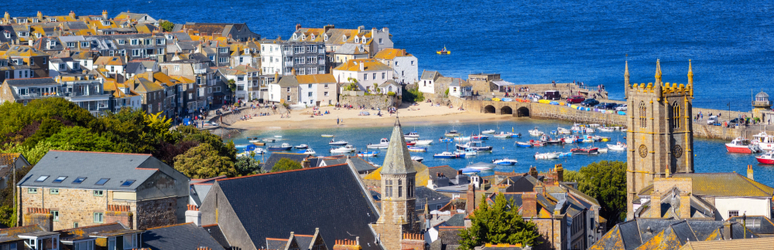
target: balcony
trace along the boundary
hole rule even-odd
[[[285,67],[293,67],[294,63],[292,62],[285,62]]]

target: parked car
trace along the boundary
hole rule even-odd
[[[544,99],[551,100],[559,100],[561,99],[561,95],[559,91],[555,90],[549,90],[544,92]]]
[[[582,96],[577,95],[573,96],[570,96],[572,97],[567,98],[567,102],[570,103],[580,103],[584,101],[586,99]]]
[[[583,101],[582,100],[581,105],[588,107],[592,107],[600,103],[597,100],[593,99],[587,99]]]
[[[607,103],[606,102],[605,109],[610,110],[615,110],[616,108],[619,104],[613,103]]]
[[[627,108],[627,104],[620,104],[614,109],[617,111],[627,111],[628,107]]]
[[[715,115],[711,116],[710,116],[707,121],[707,124],[714,124],[718,123],[718,119],[717,116],[713,116]]]
[[[731,120],[727,123],[730,124],[734,124],[739,123],[743,124],[745,123],[745,119],[735,118]]]

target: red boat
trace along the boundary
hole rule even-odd
[[[575,148],[571,149],[572,154],[598,154],[598,147],[591,147],[587,148]]]
[[[530,140],[529,143],[530,143],[535,147],[539,147],[544,146],[544,143],[541,141]]]
[[[413,146],[417,143],[413,142],[406,142],[406,145],[409,146]]]
[[[726,144],[725,145],[729,153],[733,153],[750,154],[762,152],[760,148],[757,144],[752,144],[749,140],[742,138],[737,138]]]
[[[769,165],[774,165],[774,151],[770,151],[760,156],[756,156],[756,159],[759,163]]]

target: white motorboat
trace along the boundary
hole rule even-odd
[[[415,142],[415,146],[426,146],[432,144],[433,140],[416,140]]]
[[[366,151],[364,152],[359,152],[358,151],[357,156],[362,157],[378,157],[378,151]]]
[[[560,154],[555,152],[550,152],[548,153],[536,153],[534,157],[536,158],[534,159],[556,159],[558,158]]]
[[[774,150],[774,135],[769,135],[764,131],[758,134],[754,135],[753,134],[753,139],[750,141],[754,144],[757,144],[760,149],[765,151],[769,151]]]
[[[418,132],[417,131],[413,131],[409,133],[404,135],[404,138],[419,138],[420,136]]]
[[[770,151],[758,156],[756,156],[756,160],[761,164],[772,165],[774,165],[774,151]]]
[[[528,131],[531,136],[536,136],[534,137],[540,136],[544,134],[542,131],[538,130],[537,126],[536,128],[533,129]]]
[[[279,146],[269,146],[268,149],[270,151],[281,151],[288,150],[292,149],[292,146],[290,144],[286,143],[283,143]]]
[[[494,134],[493,137],[496,138],[501,138],[499,139],[511,138],[515,135],[514,134],[509,132],[501,132],[497,134]]]
[[[354,146],[350,145],[346,145],[341,147],[332,149],[329,151],[332,153],[351,153],[356,151],[356,149]]]
[[[334,135],[330,134],[322,134],[321,137],[326,137],[327,138],[334,137]]]
[[[333,138],[329,143],[329,145],[339,145],[339,146],[343,145],[347,145],[349,143],[346,141],[341,140],[339,141],[335,141]]]
[[[427,148],[423,147],[409,146],[408,149],[408,151],[413,152],[427,152]]]
[[[598,130],[602,132],[614,132],[615,130],[615,128],[609,127],[599,127]]]
[[[268,151],[263,148],[256,148],[256,149],[252,151],[256,154],[264,154]]]
[[[490,146],[484,146],[482,141],[470,141],[464,144],[456,144],[456,148],[462,150],[468,149],[472,149],[478,151],[492,151],[494,147]]]
[[[389,140],[386,138],[382,138],[378,144],[368,144],[366,147],[370,149],[387,149],[389,145]]]
[[[466,168],[474,169],[482,171],[485,171],[494,169],[496,165],[489,163],[482,162],[478,162],[467,166]]]
[[[461,156],[458,154],[454,153],[446,151],[438,154],[434,154],[434,158],[449,158],[451,159],[458,158]]]
[[[309,148],[307,148],[307,149],[299,151],[300,154],[313,155],[317,154],[316,153],[313,149]]]
[[[570,134],[573,132],[570,130],[565,128],[559,127],[557,128],[558,134]]]
[[[471,149],[467,149],[463,150],[456,150],[455,153],[460,155],[464,155],[464,157],[474,156],[478,155],[478,151]]]
[[[480,133],[482,134],[494,134],[495,132],[495,130],[491,129],[487,130],[485,130]]]
[[[307,149],[308,147],[308,145],[306,144],[302,144],[294,146],[296,149]]]
[[[623,151],[627,149],[627,145],[624,143],[619,142],[616,144],[607,144],[607,148],[614,151]]]
[[[461,142],[470,141],[471,139],[471,137],[469,136],[458,136],[460,137],[456,137],[455,136],[454,141]]]
[[[461,135],[458,131],[454,130],[450,130],[452,131],[449,131],[445,133],[445,137],[456,137]]]
[[[518,162],[517,161],[516,159],[502,158],[504,159],[498,159],[492,160],[492,163],[496,165],[514,165]]]
[[[592,128],[590,127],[586,127],[588,128],[585,128],[585,133],[593,133],[596,131]]]
[[[602,153],[608,153],[608,148],[598,148],[597,152]]]
[[[413,161],[421,162],[425,159],[423,157],[417,156],[412,156],[411,159]]]

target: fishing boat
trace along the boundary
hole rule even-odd
[[[321,137],[324,137],[329,138],[330,137],[334,137],[334,135],[328,134],[322,134]]]
[[[478,155],[478,151],[471,149],[467,149],[463,150],[457,150],[453,153],[455,153],[461,156],[466,157],[474,156]]]
[[[544,134],[542,131],[538,130],[538,129],[536,126],[534,129],[530,130],[527,131],[529,132],[531,136],[536,136],[534,137],[540,136]]]
[[[369,149],[387,149],[389,146],[389,140],[386,138],[382,138],[378,144],[368,144],[366,147]]]
[[[500,133],[492,135],[494,138],[498,138],[502,139],[507,138],[511,138],[513,137],[513,133],[507,132],[500,132]]]
[[[358,151],[357,156],[362,157],[378,157],[378,151],[366,151],[364,152],[359,152]]]
[[[624,143],[619,142],[616,144],[607,144],[607,148],[614,151],[623,151],[627,149],[627,145]]]
[[[559,127],[557,128],[558,134],[570,134],[573,132],[570,130],[565,128]]]
[[[439,142],[445,143],[449,143],[454,141],[450,138],[443,138],[443,137],[439,139]]]
[[[423,157],[417,156],[411,156],[411,160],[414,161],[421,162],[425,159]]]
[[[493,129],[488,129],[490,130],[485,130],[480,133],[482,134],[494,134],[495,132],[495,130]]]
[[[536,153],[534,157],[536,158],[534,159],[557,159],[559,155],[559,153],[553,152],[549,152],[547,153]]]
[[[615,130],[614,128],[608,127],[599,127],[598,130],[602,132],[614,132]]]
[[[308,147],[308,145],[306,144],[300,144],[295,146],[293,146],[297,149],[307,149]]]
[[[330,143],[329,141],[329,145],[339,146],[346,145],[349,143],[346,141],[341,140],[339,141],[335,141],[334,139],[331,139]]]
[[[561,139],[564,144],[570,144],[574,143],[579,142],[579,137],[574,135],[569,135],[571,136],[567,136],[563,138],[561,138]]]
[[[774,151],[769,151],[765,153],[756,157],[756,159],[759,163],[769,165],[774,165]]]
[[[728,143],[725,144],[725,145],[729,153],[734,153],[751,154],[761,152],[761,149],[756,144],[752,144],[749,140],[742,138],[737,138]]]
[[[437,54],[442,55],[449,55],[451,52],[448,50],[447,50],[445,46],[444,46],[442,50],[436,51]]]
[[[514,165],[518,162],[517,161],[516,159],[502,158],[504,159],[496,159],[492,160],[492,163],[496,165]]]
[[[408,147],[408,151],[413,152],[427,152],[427,148],[423,147],[418,147],[410,146],[412,147]]]
[[[553,139],[549,136],[545,134],[544,133],[541,137],[541,141],[545,144],[547,145],[562,144],[562,141],[559,139]]]
[[[758,134],[754,135],[753,134],[753,139],[750,141],[754,144],[757,144],[760,149],[765,151],[769,151],[774,150],[774,135],[769,135],[764,131]]]
[[[431,144],[432,144],[433,140],[416,140],[415,142],[415,146],[427,146]]]
[[[420,136],[418,132],[417,131],[413,131],[409,133],[404,135],[404,138],[419,138]]]
[[[494,164],[482,162],[478,162],[469,165],[465,168],[468,168],[482,171],[486,171],[494,169],[496,167]]]
[[[457,137],[462,135],[457,131],[455,130],[452,130],[447,132],[446,132],[444,136],[447,137]]]
[[[260,139],[264,142],[273,143],[278,139],[270,138],[269,138]]]
[[[518,142],[517,140],[516,145],[519,147],[531,147],[533,146],[531,142]]]
[[[485,135],[472,135],[470,138],[474,140],[488,140],[489,136]]]
[[[586,143],[593,143],[594,141],[593,137],[591,136],[585,136],[581,142]]]
[[[283,143],[279,146],[270,146],[268,147],[268,151],[283,151],[292,149],[292,147],[290,144],[286,143]]]
[[[482,141],[470,141],[464,144],[456,144],[456,148],[459,149],[463,150],[468,149],[472,149],[478,151],[492,151],[493,147],[491,146],[484,146]]]
[[[471,136],[458,136],[460,137],[456,137],[455,136],[454,141],[461,142],[469,141],[471,140]]]
[[[354,146],[350,145],[344,145],[344,146],[337,148],[331,149],[330,152],[333,153],[351,153],[356,151],[356,149]]]
[[[461,156],[455,153],[450,152],[446,151],[448,152],[443,152],[438,154],[434,154],[434,158],[447,158],[451,159],[458,158]]]
[[[571,149],[571,152],[574,154],[587,154],[585,155],[598,154],[599,152],[599,148],[595,147],[589,147],[587,148],[575,148]]]
[[[586,127],[584,132],[587,133],[593,133],[596,131],[592,128],[590,127]]]
[[[302,150],[297,153],[308,155],[315,155],[316,153],[313,149],[309,148],[308,149]]]

